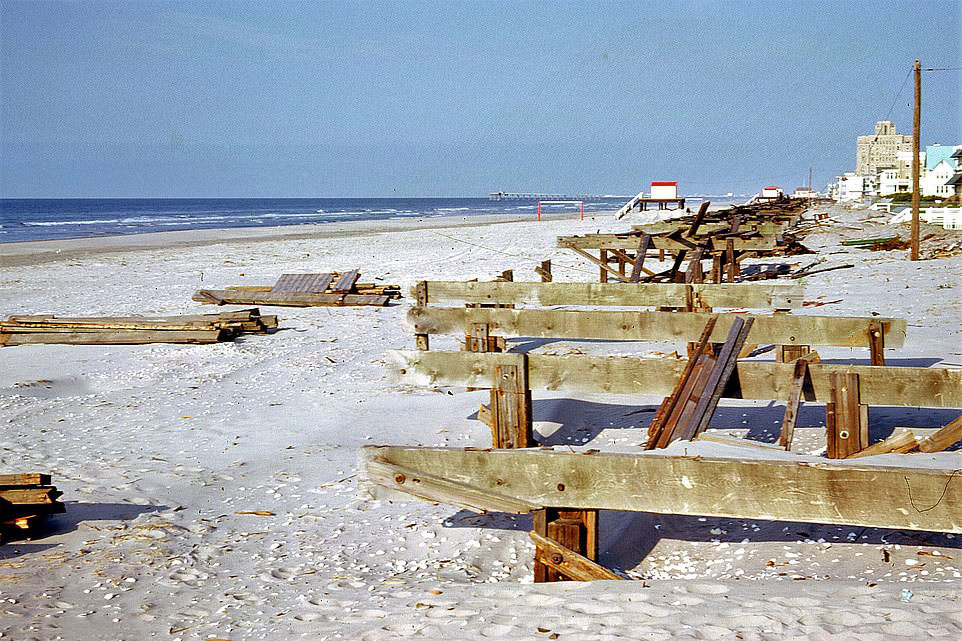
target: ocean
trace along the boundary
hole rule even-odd
[[[177,230],[278,226],[353,221],[416,218],[459,215],[536,215],[537,201],[492,201],[485,198],[299,198],[295,199],[0,199],[0,242],[10,242],[120,235]],[[616,210],[627,201],[628,196],[585,201],[585,213]],[[570,211],[575,216],[580,210],[579,204],[543,205],[543,211],[553,213]]]

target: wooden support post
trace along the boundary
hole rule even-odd
[[[533,512],[534,533],[556,542],[562,546],[592,561],[598,561],[598,521],[599,511],[595,509],[583,510],[570,510],[563,508],[544,508]],[[550,567],[536,557],[534,567],[534,579],[536,583],[560,581],[569,579],[562,572]]]
[[[783,363],[793,362],[811,352],[810,346],[806,345],[778,345],[776,353],[776,362]]]
[[[634,262],[631,275],[629,281],[635,283],[639,282],[643,271],[643,265],[651,245],[651,237],[648,233],[643,233],[639,244],[638,253]]]
[[[415,290],[417,307],[426,307],[428,303],[428,286],[426,281],[421,281],[417,283]],[[429,349],[429,335],[425,333],[415,333],[416,349],[426,351]]]
[[[694,250],[693,255],[689,263],[688,269],[685,275],[685,282],[690,284],[693,283],[703,283],[703,273],[701,263],[705,248],[700,246]]]
[[[884,366],[884,334],[882,326],[878,320],[872,319],[869,323],[869,327],[868,332],[871,363],[872,366]]]
[[[735,254],[734,241],[731,237],[726,240],[726,257],[728,281],[733,283],[740,272],[739,266]]]
[[[868,406],[859,403],[859,374],[837,372],[830,375],[832,402],[826,403],[827,458],[847,458],[868,447]]]
[[[813,352],[796,358],[790,391],[784,414],[779,440],[779,445],[787,451],[791,449],[798,411],[799,411],[808,372],[808,362],[816,362],[820,360],[817,354]]]
[[[508,269],[502,272],[495,280],[495,282],[513,282],[513,270]]]
[[[723,263],[724,252],[719,252],[712,255],[712,265],[710,275],[711,282],[716,283],[722,283]]]
[[[608,266],[608,253],[606,249],[601,249],[599,253],[600,255],[600,263],[601,267],[600,278],[600,282],[604,283],[608,282],[608,272],[610,269]]]
[[[501,449],[508,448],[525,448],[534,446],[531,391],[528,382],[527,354],[516,354],[515,364],[500,364],[495,367],[490,397],[491,423],[493,438],[493,447]]]
[[[553,278],[551,268],[551,260],[546,260],[541,262],[540,266],[535,268],[536,273],[541,277],[541,282],[552,282]]]

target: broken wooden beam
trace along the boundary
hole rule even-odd
[[[962,416],[956,419],[927,437],[920,439],[918,449],[923,452],[929,453],[942,451],[953,445],[962,439]]]
[[[857,452],[851,454],[846,458],[859,458],[891,453],[907,453],[917,448],[918,442],[914,434],[910,431],[903,431],[884,440],[874,444]]]

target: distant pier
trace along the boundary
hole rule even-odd
[[[586,194],[578,195],[554,194],[542,193],[526,193],[504,192],[491,192],[488,199],[494,201],[517,200],[595,200],[604,198],[607,196]]]

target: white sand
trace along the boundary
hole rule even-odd
[[[52,519],[53,534],[0,547],[0,631],[9,639],[232,639],[700,639],[876,641],[903,638],[962,639],[962,536],[725,519],[605,513],[602,518],[603,563],[642,580],[618,583],[532,585],[528,518],[471,515],[446,506],[368,501],[355,487],[356,448],[369,443],[488,446],[488,429],[471,418],[486,393],[403,388],[392,384],[384,368],[386,349],[413,347],[413,338],[400,322],[411,301],[387,308],[277,309],[284,331],[211,346],[31,346],[0,349],[0,471],[46,471],[64,493],[69,511]],[[429,221],[433,229],[414,230],[414,223],[358,224],[310,230],[291,229],[187,233],[1,246],[0,314],[49,312],[64,315],[165,314],[217,310],[189,300],[196,287],[272,283],[278,274],[360,268],[364,277],[408,287],[419,279],[488,279],[511,267],[517,280],[536,280],[532,266],[551,257],[558,280],[596,280],[597,269],[554,246],[556,235],[625,229],[627,221],[600,219],[477,225],[478,219]],[[874,253],[836,243],[859,232],[835,227],[804,241],[834,263],[855,262],[857,267],[809,277],[807,299],[844,300],[799,313],[896,316],[910,319],[907,346],[887,353],[893,365],[962,364],[962,257],[909,264],[903,251]],[[592,394],[576,400],[539,392],[535,401],[536,428],[548,442],[626,448],[640,441],[651,414],[629,413],[659,400]],[[769,403],[726,402],[712,426],[760,438],[778,428],[783,408]],[[871,411],[876,438],[895,426],[936,427],[956,417],[957,411],[882,407]],[[798,450],[818,451],[825,411],[808,405],[801,411]],[[539,350],[664,351],[675,346],[550,343]],[[867,362],[867,350],[823,350],[825,357]],[[453,340],[433,339],[433,348],[453,348]],[[270,511],[274,516],[242,515],[242,511]]]

